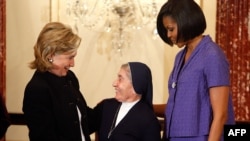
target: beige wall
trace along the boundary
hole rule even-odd
[[[171,48],[166,45],[159,39],[153,39],[151,34],[154,24],[151,24],[144,29],[135,31],[131,35],[132,39],[130,48],[124,51],[124,55],[121,56],[109,50],[107,50],[109,40],[108,36],[100,36],[108,34],[101,34],[97,32],[90,31],[82,27],[79,27],[79,33],[83,40],[76,59],[75,66],[72,70],[76,73],[80,82],[81,90],[90,107],[92,107],[103,98],[113,97],[114,93],[112,86],[113,81],[121,64],[128,61],[141,61],[150,66],[153,75],[154,95],[153,103],[165,103],[167,99],[168,95],[166,87],[166,82],[172,66],[174,57],[178,50],[176,47]],[[33,58],[33,46],[40,31],[44,24],[50,21],[61,21],[65,23],[71,24],[65,15],[65,8],[66,0],[52,0],[52,9],[50,9],[50,0],[27,0],[23,1],[17,0],[6,0],[7,4],[7,78],[7,87],[6,92],[8,112],[22,112],[22,103],[24,87],[31,77],[34,70],[30,70],[27,65]],[[202,2],[208,25],[206,33],[209,33],[214,40],[215,30],[215,14],[216,0],[211,0],[207,1],[203,0]],[[24,141],[28,140],[28,131],[26,126],[11,126],[7,132],[6,137],[8,141]],[[97,39],[102,37],[102,39],[97,44]],[[161,3],[166,0],[160,0]],[[202,0],[196,0],[199,2]]]

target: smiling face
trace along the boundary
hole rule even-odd
[[[66,76],[67,73],[70,68],[70,67],[74,67],[74,59],[77,53],[77,51],[74,51],[74,52],[62,54],[57,54],[52,56],[51,58],[52,68],[48,71],[58,76]]]
[[[182,47],[187,43],[180,41],[182,40],[177,41],[178,33],[178,26],[175,20],[169,16],[165,16],[164,18],[163,16],[163,24],[167,32],[167,34],[166,32],[168,38],[173,42],[173,44],[177,45],[180,49]]]
[[[140,98],[140,95],[136,94],[136,93],[133,87],[132,83],[131,78],[130,79],[128,73],[131,73],[125,68],[121,68],[117,76],[117,79],[113,82],[113,86],[115,89],[115,98],[120,102],[131,102],[136,100]]]

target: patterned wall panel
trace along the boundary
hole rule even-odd
[[[234,108],[236,115],[236,120],[243,121],[250,121],[250,0],[217,0],[217,5],[216,42],[222,47],[226,54],[229,60],[231,67],[230,74],[231,72],[231,81],[233,96]]]

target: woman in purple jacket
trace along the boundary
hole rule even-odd
[[[230,87],[229,64],[223,52],[217,44],[213,41],[209,35],[203,35],[203,33],[206,28],[206,20],[201,8],[192,0],[183,0],[179,1],[173,0],[168,0],[162,7],[157,18],[157,26],[158,32],[163,41],[171,46],[175,45],[180,48],[183,48],[177,55],[175,59],[174,67],[170,75],[168,83],[169,94],[169,98],[167,102],[165,114],[166,116],[166,128],[165,139],[172,141],[216,141],[223,140],[223,128],[225,124],[234,124],[234,115]]]

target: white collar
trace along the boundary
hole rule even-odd
[[[121,106],[119,110],[118,115],[117,117],[115,126],[121,121],[133,106],[138,102],[139,102],[140,99],[137,100],[132,102],[122,102]]]

